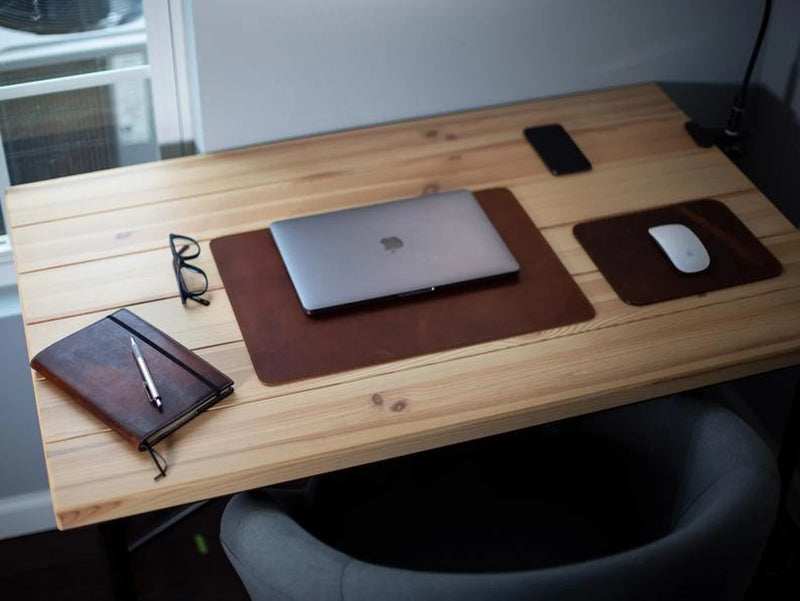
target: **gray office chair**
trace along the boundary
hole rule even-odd
[[[774,459],[761,439],[737,416],[717,405],[676,396],[624,407],[513,433],[312,478],[301,497],[261,490],[235,495],[222,517],[221,541],[253,601],[448,601],[714,599],[742,599],[755,570],[776,514],[779,485]]]

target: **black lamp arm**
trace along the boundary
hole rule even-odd
[[[754,47],[749,61],[741,87],[734,100],[728,119],[725,130],[726,136],[737,137],[740,133],[743,119],[747,93],[750,81],[766,31],[772,7],[772,0],[765,0],[764,10],[761,23]]]
[[[767,28],[772,7],[772,0],[765,0],[763,16],[756,40],[745,74],[742,84],[733,101],[725,128],[721,130],[704,127],[694,121],[690,121],[685,124],[686,129],[698,146],[705,147],[716,145],[732,158],[741,156],[743,152],[741,144],[741,133],[744,117],[746,100],[750,81]]]

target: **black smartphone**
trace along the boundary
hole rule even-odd
[[[526,128],[524,134],[527,140],[536,151],[552,173],[556,176],[590,170],[591,164],[574,141],[560,124],[542,126]]]

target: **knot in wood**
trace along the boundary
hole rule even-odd
[[[371,399],[373,403],[374,404],[378,406],[384,405],[383,404],[384,400],[382,396],[380,394],[376,393],[372,395]]]
[[[391,409],[392,411],[396,412],[400,412],[404,410],[407,406],[408,404],[407,400],[403,399],[401,399],[392,404]]]

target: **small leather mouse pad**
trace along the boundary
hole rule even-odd
[[[493,340],[584,321],[594,317],[594,309],[512,193],[507,188],[476,191],[475,196],[521,266],[518,278],[508,281],[455,288],[450,291],[399,301],[366,306],[318,317],[310,317],[304,313],[269,230],[259,230],[212,239],[211,249],[258,377],[265,384],[276,384]]]
[[[634,305],[643,305],[697,294],[774,277],[781,273],[782,265],[725,204],[713,199],[700,199],[633,213],[581,223],[574,226],[573,233],[617,294],[624,302]],[[674,223],[686,226],[698,237],[709,253],[710,266],[699,273],[686,274],[678,270],[648,232],[651,227]]]

